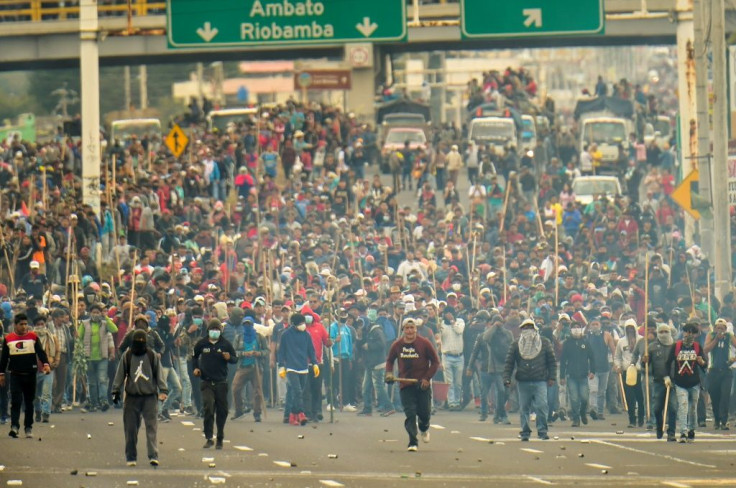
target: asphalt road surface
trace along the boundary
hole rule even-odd
[[[354,413],[335,412],[333,424],[326,415],[325,422],[296,427],[281,423],[282,412],[270,408],[263,422],[256,425],[250,416],[227,423],[224,450],[204,449],[201,419],[174,416],[172,422],[159,425],[159,468],[147,464],[143,428],[139,437],[139,466],[126,467],[121,409],[83,415],[77,410],[51,416],[51,423],[34,425],[34,438],[8,438],[5,425],[0,437],[0,486],[19,486],[11,481],[19,479],[24,487],[64,488],[95,487],[266,487],[386,487],[420,485],[433,487],[570,485],[583,486],[736,486],[734,435],[727,432],[698,431],[694,444],[669,443],[642,429],[627,430],[624,415],[615,415],[574,430],[562,421],[550,428],[551,440],[523,443],[518,440],[518,416],[512,416],[512,426],[502,426],[478,421],[477,411],[469,408],[461,412],[439,412],[432,418],[431,443],[419,445],[419,452],[406,452],[407,436],[403,427],[403,415],[359,417]]]

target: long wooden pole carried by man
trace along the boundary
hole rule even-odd
[[[647,328],[649,296],[648,297],[649,283],[649,255],[647,251],[645,255],[645,288],[644,292],[645,300],[644,308],[645,312],[644,321],[644,347],[645,351],[644,353],[645,357],[648,357],[648,345]],[[650,405],[649,371],[649,363],[648,360],[645,364],[645,385],[646,407],[647,419],[651,418]]]

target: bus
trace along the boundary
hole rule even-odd
[[[135,136],[139,140],[147,136],[149,139],[162,140],[162,130],[160,120],[156,118],[141,118],[137,119],[128,119],[114,120],[111,124],[111,141],[118,140],[122,142]]]

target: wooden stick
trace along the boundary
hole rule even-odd
[[[628,407],[625,392],[622,376],[622,373],[619,372],[618,375],[619,383],[621,390],[622,398],[623,402],[624,410],[628,412]]]
[[[707,300],[708,307],[707,316],[707,321],[709,325],[710,328],[711,324],[712,316],[711,309],[711,288],[710,281],[711,271],[710,267],[707,271],[707,291],[708,295]],[[695,304],[693,302],[693,308]]]
[[[14,296],[15,284],[15,279],[13,271],[9,257],[7,247],[7,242],[5,238],[5,227],[3,226],[0,230],[0,238],[2,238],[2,245],[5,259],[11,284],[11,297]]]
[[[511,183],[511,179],[509,175],[509,178],[506,183],[507,183],[506,191],[505,195],[504,200],[502,211],[501,221],[499,225],[499,232],[503,232],[504,228],[507,209],[508,202],[510,194]]]
[[[135,268],[137,264],[137,258],[138,260],[137,249],[134,251],[134,255],[132,269],[132,279],[130,299],[130,306],[128,324],[128,330],[132,330],[133,326],[134,307],[135,295]]]
[[[648,356],[648,335],[647,330],[648,308],[648,296],[649,274],[648,265],[649,267],[649,255],[647,251],[645,255],[645,315],[644,319],[645,335],[644,339],[645,351],[645,356]],[[651,416],[650,405],[649,371],[649,362],[645,363],[645,378],[646,410],[648,420]]]
[[[555,274],[555,307],[559,306],[559,231],[556,216],[555,217],[554,223],[555,231],[555,254],[554,258]]]
[[[664,402],[663,416],[663,430],[667,429],[668,424],[667,417],[668,406],[670,395],[671,389],[668,385],[666,388],[665,403]]]
[[[503,259],[503,295],[504,305],[506,304],[507,298],[507,279],[506,264],[505,243],[503,246],[503,255],[502,253]]]

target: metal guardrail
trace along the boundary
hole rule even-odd
[[[55,1],[45,0],[28,0],[24,1],[12,0],[0,0],[0,22],[35,22],[39,21],[73,19],[79,17],[79,0],[59,0]],[[164,15],[166,8],[166,3],[161,1],[132,0],[100,0],[98,4],[98,12],[100,17],[124,17],[128,15],[138,17],[152,15]]]

